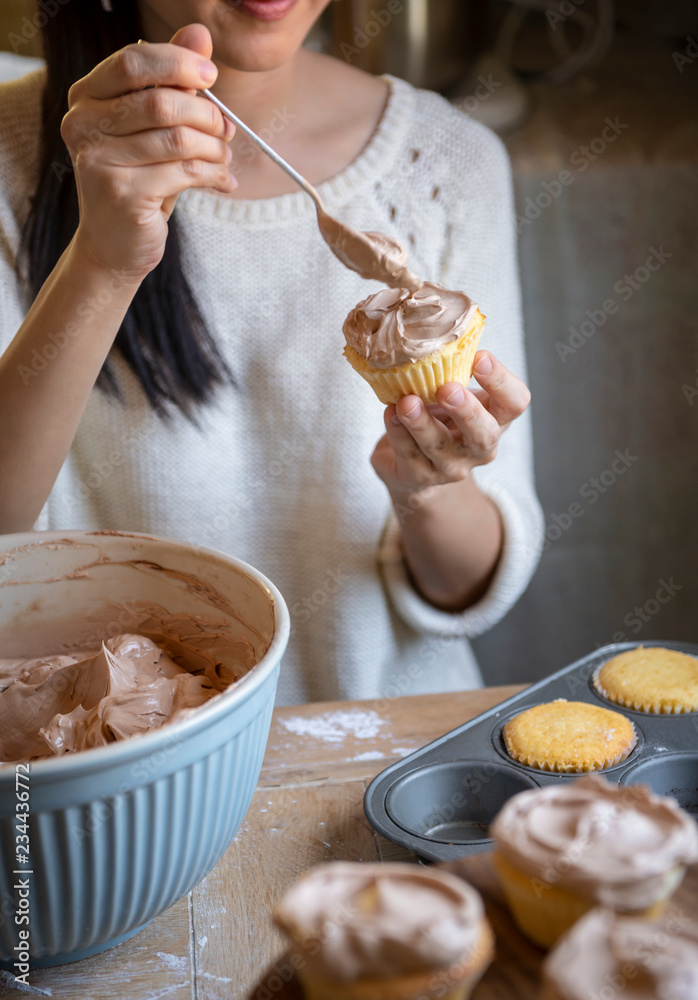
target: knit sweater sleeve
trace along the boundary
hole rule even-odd
[[[439,196],[445,207],[443,253],[436,279],[447,287],[466,291],[487,317],[480,346],[489,349],[514,373],[526,380],[510,163],[502,143],[493,133],[450,108],[440,116],[447,118],[431,144],[438,163]],[[459,614],[440,611],[423,599],[411,584],[401,550],[399,523],[393,514],[388,521],[379,548],[379,563],[387,590],[399,615],[418,632],[474,637],[488,630],[506,614],[527,586],[539,559],[543,535],[543,517],[534,486],[530,415],[526,412],[503,433],[496,460],[472,473],[481,490],[497,505],[504,531],[503,550],[489,589],[479,601]]]

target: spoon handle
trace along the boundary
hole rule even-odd
[[[323,211],[322,201],[316,189],[299,173],[271,147],[224,104],[209,90],[205,89],[200,92],[220,109],[223,115],[229,119],[238,127],[279,166],[301,186],[314,201],[318,210]]]

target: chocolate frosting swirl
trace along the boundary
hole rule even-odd
[[[698,825],[673,799],[657,796],[643,786],[615,787],[599,776],[589,775],[566,785],[554,785],[518,794],[508,801],[495,819],[491,832],[498,851],[520,870],[548,884],[557,884],[577,891],[605,905],[619,909],[642,909],[666,894],[672,880],[679,881],[684,866],[698,860]]]
[[[477,947],[482,934],[483,906],[477,891],[455,876],[435,870],[424,870],[408,864],[373,864],[336,862],[321,866],[307,873],[287,893],[275,910],[275,922],[303,949],[308,963],[320,977],[348,982],[366,978],[381,978],[451,967]]]
[[[594,996],[622,996],[626,1000],[695,1000],[698,995],[698,926],[691,924],[685,916],[670,917],[660,923],[615,916],[613,912],[598,908],[582,917],[551,952],[543,966],[545,981],[565,1000],[586,1000]]]
[[[456,340],[466,331],[478,309],[464,292],[449,290],[436,283],[424,282],[419,289],[412,293],[405,289],[395,288],[383,289],[360,302],[348,315],[343,327],[347,343],[374,368],[387,369],[422,359]]]
[[[127,633],[109,637],[93,648],[31,659],[0,660],[0,764],[47,757],[96,747],[146,732],[187,715],[226,688],[254,665],[254,653],[246,640],[210,634],[185,615],[159,616],[157,606],[144,606],[143,622],[153,625],[154,638]]]

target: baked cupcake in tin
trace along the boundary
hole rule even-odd
[[[568,702],[564,698],[529,708],[508,721],[503,728],[503,736],[508,754],[519,763],[538,769],[563,773],[575,773],[601,770],[615,766],[627,758],[637,743],[637,735],[632,722],[620,713],[584,702]]]
[[[618,654],[598,668],[593,677],[593,684],[597,691],[609,700],[624,707],[648,713],[673,714],[698,711],[698,658],[677,651],[660,647],[640,647]]]
[[[589,912],[571,928],[548,956],[543,965],[543,989],[540,1000],[588,1000],[601,997],[621,997],[626,1000],[695,1000],[698,996],[698,926],[682,914],[657,922],[620,917],[608,910],[598,908]]]
[[[493,958],[493,938],[478,892],[453,874],[408,864],[334,862],[312,869],[289,890],[274,911],[275,922],[290,938],[294,946],[293,960],[307,1000],[465,1000]]]
[[[436,402],[436,389],[448,382],[454,381],[467,385],[471,378],[474,359],[485,318],[466,293],[449,290],[436,283],[425,282],[415,291],[398,288],[383,289],[360,302],[348,315],[343,327],[346,340],[344,355],[352,366],[371,386],[383,404],[397,403],[404,395],[415,394],[430,403]]]
[[[490,830],[495,843],[493,861],[513,916],[523,932],[540,946],[550,947],[565,930],[590,909],[600,904],[621,913],[656,919],[682,879],[687,865],[698,860],[698,824],[670,798],[656,795],[643,786],[617,787],[596,775],[588,775],[571,782],[523,792],[512,797],[499,812]]]

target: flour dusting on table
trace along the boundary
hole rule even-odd
[[[182,956],[177,956],[172,954],[161,952],[157,952],[156,954],[159,959],[171,969],[180,973],[185,973],[189,971],[190,965],[190,961],[188,957]]]
[[[388,722],[372,710],[350,709],[325,713],[311,718],[297,717],[279,720],[288,731],[297,735],[314,737],[328,743],[340,743],[349,735],[359,739],[368,739],[376,737],[383,726]]]

